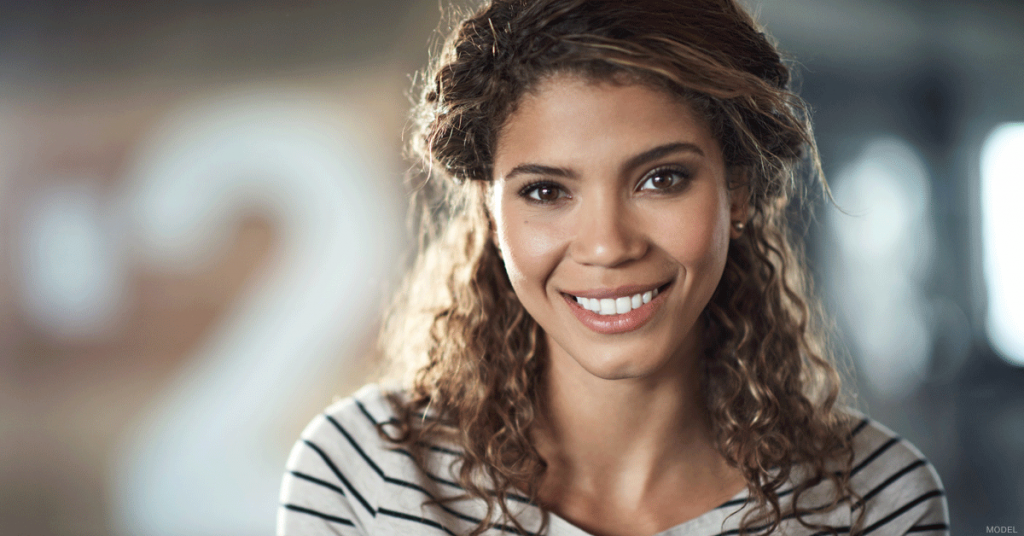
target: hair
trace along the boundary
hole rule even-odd
[[[703,392],[719,452],[744,475],[755,508],[741,520],[744,531],[773,532],[787,514],[809,527],[822,528],[804,519],[807,514],[830,509],[856,497],[849,482],[852,454],[849,417],[838,407],[843,383],[830,357],[821,315],[811,296],[802,251],[790,228],[789,202],[807,195],[807,177],[816,178],[828,195],[805,103],[790,89],[790,72],[772,43],[750,16],[732,0],[493,0],[462,20],[425,73],[414,113],[410,150],[421,166],[416,195],[421,235],[419,252],[382,329],[382,350],[394,374],[402,374],[402,394],[390,397],[398,415],[383,433],[423,463],[429,445],[447,442],[463,453],[453,469],[464,494],[438,502],[475,498],[485,501],[488,513],[471,534],[475,536],[494,526],[529,534],[509,510],[506,501],[521,494],[535,504],[546,465],[530,439],[538,418],[546,352],[542,331],[516,298],[493,240],[483,191],[492,178],[495,142],[501,129],[521,99],[549,76],[570,75],[601,83],[644,84],[679,97],[707,121],[727,163],[749,192],[749,219],[741,237],[730,242],[724,274],[703,314],[705,333]],[[831,482],[835,497],[829,504],[789,511],[780,504],[780,488],[791,479],[796,483],[792,505],[799,505],[800,494],[818,484]]]

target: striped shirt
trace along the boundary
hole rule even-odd
[[[486,512],[486,504],[478,499],[431,505],[429,501],[462,493],[449,468],[460,454],[454,449],[432,446],[425,469],[416,465],[410,455],[379,436],[376,424],[393,418],[393,410],[378,386],[368,385],[350,397],[335,403],[308,425],[289,456],[281,490],[277,529],[278,536],[362,535],[462,535],[473,529]],[[864,503],[851,505],[849,501],[825,513],[805,516],[805,520],[838,528],[839,535],[848,533],[851,522],[864,508],[864,533],[881,535],[908,534],[940,535],[949,533],[947,505],[938,475],[916,448],[876,422],[863,417],[854,430],[855,457],[851,482]],[[731,500],[698,517],[662,532],[657,536],[734,536],[750,503],[745,490]],[[541,526],[541,511],[524,497],[512,496],[508,501],[510,510],[527,530],[535,530]],[[552,513],[546,535],[554,536],[590,536],[585,531]],[[817,534],[791,517],[784,518],[778,534],[798,536]],[[825,483],[802,494],[800,506],[827,503]],[[792,496],[791,482],[779,492],[783,508]],[[516,532],[512,526],[497,525],[486,533]]]

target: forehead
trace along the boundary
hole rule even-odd
[[[557,75],[541,81],[528,93],[523,96],[498,133],[495,149],[495,172],[499,177],[508,167],[520,164],[520,160],[542,160],[546,163],[568,163],[575,159],[590,161],[596,158],[635,154],[666,143],[677,142],[691,143],[701,148],[705,155],[720,157],[720,150],[707,123],[683,98],[650,84],[597,81],[574,75]]]

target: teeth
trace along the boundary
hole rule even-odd
[[[596,299],[580,297],[575,297],[578,304],[585,309],[603,315],[610,315],[623,314],[640,307],[645,304],[650,302],[658,293],[657,289],[624,297],[614,298]]]
[[[628,297],[620,297],[615,300],[615,306],[617,314],[622,314],[628,312],[632,310],[631,303],[631,299]]]
[[[599,314],[604,315],[611,315],[616,314],[615,300],[611,299],[600,299],[600,307]]]

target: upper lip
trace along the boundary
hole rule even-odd
[[[605,288],[574,291],[567,290],[562,292],[566,294],[576,297],[595,299],[602,299],[624,297],[639,294],[659,288],[666,285],[672,281],[659,282],[661,283],[645,284],[627,285],[611,288]]]

